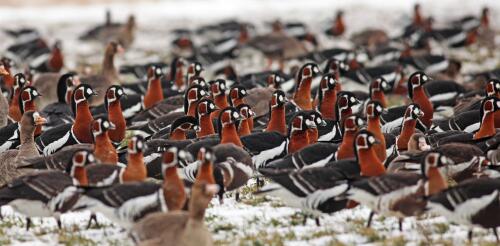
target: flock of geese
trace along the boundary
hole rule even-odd
[[[404,218],[428,214],[444,216],[448,221],[470,227],[470,241],[473,227],[491,228],[498,240],[496,228],[500,225],[500,133],[500,82],[498,69],[471,74],[461,73],[461,61],[436,52],[436,46],[449,51],[466,48],[483,48],[494,50],[495,31],[490,24],[490,11],[485,7],[479,16],[467,16],[436,27],[434,17],[424,17],[420,5],[415,5],[412,22],[405,27],[400,36],[390,38],[383,30],[366,29],[349,37],[352,48],[326,48],[322,41],[345,40],[347,25],[344,20],[344,12],[340,10],[323,32],[311,32],[305,23],[277,21],[265,24],[271,32],[265,34],[252,24],[238,21],[225,21],[191,29],[172,30],[171,51],[174,57],[170,63],[160,62],[115,66],[115,57],[132,48],[137,24],[133,15],[124,23],[113,22],[108,11],[105,22],[80,36],[80,42],[100,42],[106,45],[100,72],[85,71],[78,73],[65,68],[62,40],[51,46],[38,30],[30,28],[4,30],[12,41],[0,62],[1,87],[0,104],[0,206],[9,206],[26,217],[26,229],[30,229],[32,217],[54,217],[61,229],[61,214],[86,210],[92,212],[88,226],[98,222],[95,214],[100,213],[119,226],[128,230],[131,238],[140,245],[212,245],[212,238],[204,223],[205,210],[215,196],[223,203],[229,192],[239,202],[241,188],[256,178],[258,189],[254,196],[279,196],[285,205],[300,209],[320,223],[319,216],[362,205],[372,210],[367,222],[369,227],[374,215],[397,217],[401,223]],[[239,75],[233,61],[244,59],[258,63],[259,71]],[[121,82],[124,75],[135,78],[136,82]]]

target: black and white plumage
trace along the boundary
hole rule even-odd
[[[132,183],[116,184],[111,186],[98,188],[82,188],[82,196],[74,207],[76,209],[87,209],[95,213],[99,212],[112,221],[125,228],[130,228],[134,223],[150,213],[155,212],[164,212],[168,211],[165,201],[162,188],[160,184],[148,182],[130,182]]]
[[[292,154],[288,155],[283,158],[273,161],[264,166],[266,168],[289,169],[300,169],[308,167],[320,167],[325,165],[329,162],[335,160],[335,154],[338,148],[338,144],[320,142],[315,144],[310,145]]]
[[[82,150],[87,151],[93,151],[94,147],[92,144],[76,144],[67,146],[55,153],[47,156],[42,156],[24,159],[20,165],[21,168],[46,169],[66,170],[67,167],[70,163],[75,153]]]
[[[470,179],[430,197],[428,201],[427,209],[432,213],[438,214],[443,216],[451,222],[468,226],[477,226],[485,228],[495,228],[500,226],[500,213],[497,213],[500,209],[499,195],[500,189],[500,179],[480,178],[478,179]]]
[[[19,123],[12,123],[2,128],[0,128],[0,152],[3,152],[10,149],[14,149],[18,147],[20,144],[20,127]]]

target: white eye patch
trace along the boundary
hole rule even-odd
[[[418,114],[419,112],[420,114],[420,110],[417,108],[413,110],[415,111],[414,112]]]
[[[352,103],[356,102],[356,99],[353,97],[351,97],[350,100]]]
[[[283,101],[284,99],[282,95],[279,96],[279,101]]]
[[[318,73],[319,71],[319,70],[315,65],[313,68],[313,72]]]
[[[280,82],[281,81],[281,77],[277,76],[276,75],[275,80],[276,82]]]
[[[87,94],[92,94],[93,92],[91,88],[87,88]]]
[[[201,90],[200,93],[201,96],[205,96],[205,91],[203,90]]]
[[[211,104],[209,105],[210,109],[214,109],[215,108],[214,104]]]
[[[212,157],[210,153],[206,153],[205,156],[206,159],[211,159],[211,157]]]
[[[422,75],[422,79],[425,81],[429,79],[428,78],[426,75]]]
[[[375,138],[373,136],[369,136],[371,137],[368,137],[368,141],[371,143],[374,143],[375,142]]]
[[[224,90],[226,88],[225,84],[222,83],[222,85],[221,83],[219,87]]]
[[[93,154],[89,153],[87,158],[89,162],[94,162],[95,160],[95,158]]]
[[[442,163],[446,163],[446,157],[445,156],[441,156],[440,160]]]
[[[239,116],[240,115],[236,112],[233,112],[233,116],[234,118],[238,118]]]
[[[123,90],[118,90],[117,94],[120,95],[124,94],[123,93]]]
[[[160,68],[157,68],[156,71],[157,74],[160,74],[162,72]]]
[[[378,106],[376,107],[377,111],[381,112],[382,111],[382,107],[380,106]]]
[[[140,142],[137,142],[137,148],[138,148],[142,149],[143,145],[142,141],[138,141]]]
[[[243,95],[247,94],[246,93],[246,90],[242,90],[241,93]]]
[[[195,70],[201,70],[201,66],[197,64],[195,67]]]
[[[38,93],[35,89],[32,94],[35,96],[38,96]]]
[[[106,128],[110,127],[109,126],[109,124],[106,120],[104,123],[103,121],[103,126]]]
[[[497,89],[500,88],[500,84],[496,84],[495,86]]]
[[[335,81],[334,80],[332,77],[329,81],[329,83],[333,85]]]

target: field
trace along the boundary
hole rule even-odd
[[[103,47],[97,44],[80,43],[76,37],[91,26],[104,20],[104,9],[112,9],[114,19],[122,21],[131,13],[136,14],[139,28],[134,47],[118,60],[119,64],[170,59],[168,30],[180,27],[193,28],[201,24],[229,18],[239,18],[259,25],[277,18],[285,20],[302,20],[308,23],[313,31],[322,30],[326,23],[332,18],[337,8],[345,9],[349,34],[370,27],[382,28],[392,35],[397,34],[408,20],[413,1],[369,1],[365,0],[351,1],[335,1],[329,0],[311,1],[247,0],[226,2],[221,0],[155,1],[140,2],[132,1],[78,5],[87,1],[58,5],[53,1],[47,1],[51,5],[33,6],[30,1],[0,1],[0,22],[3,28],[14,28],[26,26],[39,28],[51,40],[62,39],[68,67],[80,69],[84,66],[99,67]],[[371,229],[364,227],[370,211],[366,208],[360,207],[320,217],[320,227],[312,218],[303,223],[305,215],[299,210],[286,207],[276,198],[253,197],[252,193],[255,189],[253,179],[244,190],[242,202],[235,202],[234,197],[227,197],[223,205],[214,199],[206,215],[206,222],[213,234],[217,245],[458,245],[467,244],[467,227],[450,224],[442,217],[429,216],[405,219],[400,233],[397,219],[375,216]],[[113,225],[102,216],[98,217],[100,225],[85,230],[89,213],[71,213],[62,216],[64,229],[59,232],[54,219],[34,219],[34,228],[26,232],[24,218],[5,206],[2,210],[3,218],[0,222],[0,245],[132,245],[125,231]],[[486,4],[492,9],[492,16],[496,16],[500,10],[500,2],[490,1],[421,1],[424,10],[440,21],[456,18],[465,14],[476,14]],[[452,51],[441,50],[451,56],[464,61],[463,72],[472,72],[495,68],[500,65],[498,49],[492,53],[479,48]],[[496,245],[494,235],[486,230],[474,229],[474,245]],[[347,42],[340,40],[335,41],[319,40],[326,47],[334,46],[347,47]],[[0,37],[0,51],[13,42],[2,33]],[[500,18],[493,18],[492,26],[500,29]],[[243,61],[235,61],[236,69],[244,69]],[[259,65],[247,69],[258,69]]]

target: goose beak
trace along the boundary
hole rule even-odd
[[[44,118],[40,116],[36,118],[35,121],[35,125],[38,126],[43,125],[47,123],[47,120]]]
[[[0,75],[9,75],[9,73],[5,68],[3,64],[1,67],[0,65]]]

